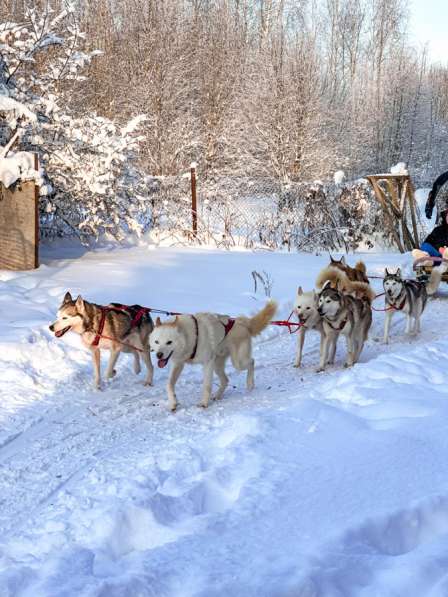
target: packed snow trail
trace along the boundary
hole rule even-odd
[[[341,340],[335,367],[317,376],[318,335],[307,334],[303,369],[293,369],[296,337],[279,328],[269,328],[255,345],[256,389],[249,395],[244,388],[245,376],[227,367],[230,383],[223,400],[204,410],[197,408],[201,392],[202,368],[186,367],[178,383],[179,412],[168,413],[165,388],[168,371],[156,369],[154,388],[145,388],[132,371],[132,359],[122,355],[116,376],[101,393],[93,390],[90,356],[73,333],[57,341],[47,329],[67,288],[101,304],[112,300],[190,312],[209,310],[233,314],[254,312],[265,299],[251,295],[251,270],[267,270],[274,278],[273,295],[281,305],[279,317],[288,316],[297,284],[310,289],[326,258],[303,255],[136,248],[85,253],[77,259],[56,260],[50,251],[44,266],[34,273],[0,274],[1,333],[0,376],[0,597],[135,596],[287,596],[440,596],[448,594],[448,432],[448,343],[445,337],[448,320],[448,301],[442,296],[429,302],[419,338],[406,337],[402,315],[394,316],[390,346],[381,344],[383,313],[375,313],[371,336],[359,364],[350,370],[341,369],[346,349]],[[409,265],[406,255],[364,255],[370,273],[380,274],[383,266]]]

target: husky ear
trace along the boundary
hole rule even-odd
[[[387,267],[385,269],[385,275],[387,276],[391,275],[390,274]]]
[[[335,263],[336,261],[332,256],[330,253],[330,261],[331,263]]]
[[[322,287],[322,291],[326,288],[330,286],[331,286],[331,280],[326,280]]]
[[[159,316],[158,315],[155,322],[155,326],[158,327],[162,325],[162,324],[161,320]]]
[[[302,295],[303,294],[303,290],[301,286],[299,286],[297,292],[298,295]]]
[[[73,300],[72,297],[71,293],[68,290],[65,295],[63,300],[63,304],[65,304],[72,301]]]
[[[401,278],[401,268],[398,268],[395,275],[400,278]]]
[[[344,265],[346,265],[346,263],[345,256],[342,256],[341,260],[340,258],[340,263]]]
[[[76,300],[76,307],[79,312],[82,313],[85,311],[85,304],[83,299],[81,295],[78,295],[77,299]]]

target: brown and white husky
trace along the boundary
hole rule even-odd
[[[135,315],[141,308],[138,304],[124,309],[113,303],[105,307],[89,302],[78,296],[75,301],[67,291],[59,308],[56,321],[49,326],[50,330],[59,338],[69,331],[79,334],[84,345],[91,350],[94,368],[94,385],[99,389],[101,385],[100,362],[100,354],[103,349],[110,351],[110,357],[106,374],[106,378],[112,378],[116,373],[114,367],[121,352],[134,354],[134,371],[138,374],[140,370],[139,354],[145,363],[147,371],[145,385],[151,385],[153,378],[153,368],[149,351],[149,336],[153,328],[153,320],[147,311],[135,322]]]

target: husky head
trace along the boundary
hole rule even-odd
[[[318,297],[318,311],[320,316],[327,317],[331,319],[336,317],[342,306],[343,300],[343,295],[338,289],[338,284],[336,287],[332,287],[331,282],[327,281],[324,285]]]
[[[305,324],[308,320],[311,324],[320,318],[317,308],[317,295],[314,289],[308,292],[303,292],[301,285],[297,292],[294,303],[294,311],[297,315],[301,323]]]
[[[184,337],[180,332],[177,317],[172,322],[162,323],[159,317],[157,317],[154,328],[150,335],[149,339],[151,350],[155,352],[158,360],[158,367],[163,368],[166,366],[173,355],[182,355],[185,353],[186,343]]]
[[[383,281],[383,285],[385,292],[386,296],[394,299],[399,296],[402,291],[403,287],[403,281],[401,275],[401,270],[399,267],[395,273],[390,273],[386,267],[385,271],[385,275]]]
[[[69,331],[72,330],[78,333],[82,333],[84,326],[85,303],[81,296],[80,296],[74,301],[69,291],[65,295],[57,314],[57,320],[49,326],[50,331],[54,332],[55,336],[59,338]]]

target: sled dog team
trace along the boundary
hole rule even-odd
[[[177,404],[175,386],[185,364],[202,364],[204,372],[203,391],[201,405],[206,409],[211,398],[213,374],[218,376],[220,384],[214,399],[221,399],[228,383],[224,365],[229,356],[236,370],[247,370],[247,387],[250,391],[254,386],[254,362],[251,343],[253,337],[259,334],[266,328],[276,311],[275,301],[269,301],[261,311],[251,318],[242,316],[233,319],[226,315],[207,313],[199,313],[192,315],[177,315],[174,320],[163,323],[157,317],[155,324],[147,311],[138,305],[127,307],[114,303],[104,307],[89,302],[79,296],[75,301],[68,291],[58,311],[57,320],[49,326],[58,338],[71,330],[79,334],[83,342],[92,352],[95,386],[99,389],[101,384],[100,367],[100,350],[111,351],[105,378],[112,378],[116,373],[114,368],[120,352],[132,353],[134,357],[134,371],[140,373],[140,354],[147,369],[145,385],[153,385],[153,366],[151,361],[149,347],[155,352],[159,367],[163,368],[171,363],[167,389],[169,406],[172,411],[176,410]]]
[[[276,302],[270,301],[253,317],[240,316],[234,319],[226,315],[211,313],[176,315],[174,319],[162,323],[158,316],[154,323],[148,311],[138,305],[128,306],[112,303],[105,307],[91,303],[78,296],[76,300],[67,292],[57,313],[57,320],[49,326],[58,339],[70,330],[80,334],[83,344],[92,351],[95,387],[101,387],[100,358],[101,350],[108,350],[110,354],[105,378],[110,379],[116,374],[115,365],[121,352],[133,354],[135,373],[140,373],[140,355],[146,367],[145,385],[152,385],[153,373],[150,350],[155,353],[159,367],[163,368],[171,364],[167,387],[169,407],[174,412],[177,406],[175,386],[185,364],[202,364],[204,374],[201,406],[206,408],[211,400],[213,374],[218,375],[219,387],[213,398],[220,400],[229,382],[224,367],[229,357],[236,370],[247,372],[247,390],[254,388],[254,360],[252,356],[252,338],[259,334],[268,326],[276,311]],[[321,271],[316,281],[317,289],[305,292],[299,286],[294,303],[294,311],[300,322],[294,366],[301,367],[303,348],[306,332],[314,330],[320,333],[320,358],[317,371],[323,371],[327,365],[334,363],[337,342],[340,335],[345,336],[347,347],[346,368],[358,362],[372,322],[372,304],[375,294],[369,283],[364,263],[359,261],[353,269],[343,259],[339,260],[331,259],[330,264]],[[391,319],[395,311],[401,311],[407,315],[406,333],[417,334],[420,330],[420,318],[424,310],[428,295],[434,294],[439,286],[442,274],[448,266],[444,264],[433,269],[428,284],[402,278],[400,269],[393,273],[386,269],[383,281],[385,304],[384,342],[388,343]]]

